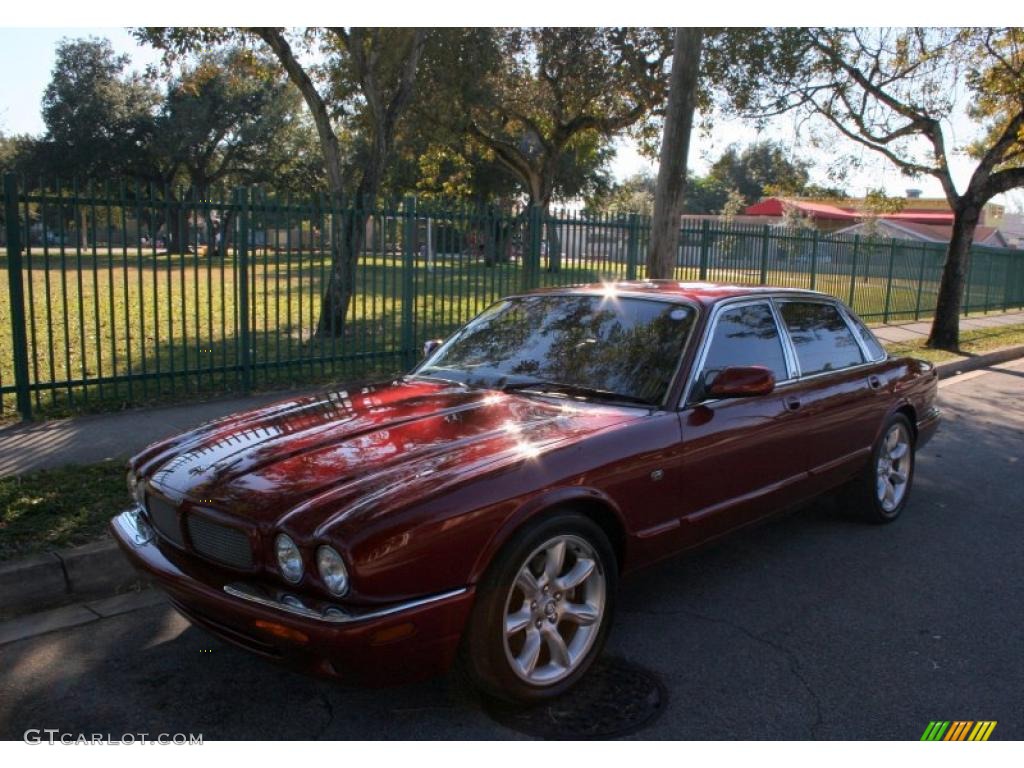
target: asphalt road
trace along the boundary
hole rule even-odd
[[[945,420],[939,435],[920,454],[913,497],[900,522],[884,527],[861,525],[827,500],[740,535],[700,554],[663,564],[625,582],[608,652],[653,671],[670,694],[663,715],[634,738],[713,739],[918,739],[930,720],[998,720],[991,740],[1024,739],[1024,360],[945,382],[941,394]],[[191,627],[168,607],[158,606],[0,647],[0,739],[20,739],[27,728],[56,728],[72,733],[192,732],[209,739],[368,738],[520,738],[488,718],[473,693],[453,675],[409,687],[371,690],[347,688],[287,672],[224,644]]]

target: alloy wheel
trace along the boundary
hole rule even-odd
[[[905,424],[897,423],[892,425],[884,437],[878,456],[876,468],[876,490],[878,501],[885,512],[892,512],[899,507],[908,489],[912,459],[911,440]]]
[[[559,535],[541,544],[523,563],[507,596],[504,617],[504,645],[506,657],[514,673],[528,684],[546,686],[558,682],[573,672],[587,656],[597,637],[604,617],[606,602],[606,581],[599,558],[593,546],[583,539],[573,535]]]

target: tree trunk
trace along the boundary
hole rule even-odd
[[[548,259],[548,271],[554,273],[559,272],[561,268],[561,243],[558,228],[558,222],[551,219],[550,207],[550,203],[546,203],[542,209],[542,213],[543,219],[547,222],[546,227]]]
[[[332,338],[340,336],[344,330],[349,306],[355,289],[356,267],[364,243],[366,226],[370,211],[364,207],[359,209],[353,208],[346,209],[336,208],[331,213],[331,268],[321,307],[316,336]]]
[[[956,351],[959,346],[959,322],[966,276],[970,261],[970,250],[980,217],[982,206],[972,202],[964,202],[954,208],[954,224],[941,279],[935,315],[927,343],[929,347]]]
[[[677,258],[680,221],[686,177],[687,159],[697,98],[701,51],[703,34],[701,28],[676,28],[675,33],[673,60],[667,109],[664,124],[652,222],[651,241],[647,258],[647,277],[653,279],[674,277]]]

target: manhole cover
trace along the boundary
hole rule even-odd
[[[597,661],[580,683],[565,695],[549,703],[527,708],[494,702],[488,703],[486,708],[489,715],[501,725],[537,738],[559,740],[605,739],[631,733],[649,725],[665,710],[668,698],[666,689],[653,674],[627,661],[614,658],[604,658]]]

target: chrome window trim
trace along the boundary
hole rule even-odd
[[[883,345],[873,333],[864,321],[858,316],[843,301],[836,301],[840,311],[854,335],[855,339],[861,347],[865,359],[871,362],[876,363],[884,361],[888,356]],[[872,357],[869,348],[856,327],[855,317],[874,339],[883,353],[881,357]]]
[[[863,362],[838,369],[814,372],[806,375],[799,371],[797,378],[802,381],[817,378],[821,376],[842,373],[875,364],[880,361],[871,358],[867,351],[859,333],[852,325],[842,302],[832,297],[814,295],[805,297],[801,296],[793,296],[773,297],[773,302],[782,303],[801,303],[824,304],[832,306],[838,313],[862,354]],[[793,349],[797,364],[799,370],[799,359],[788,328],[781,315],[781,309],[779,309],[779,319],[781,327]]]
[[[701,339],[700,345],[679,403],[679,410],[710,402],[716,402],[721,398],[707,399],[691,402],[690,397],[698,376],[704,366],[713,334],[720,316],[723,312],[742,306],[757,304],[767,304],[775,322],[787,369],[788,379],[776,382],[776,387],[795,382],[799,377],[798,368],[795,364],[795,355],[791,358],[791,352],[788,347],[788,335],[784,336],[780,322],[781,318],[773,305],[774,295],[765,293],[753,296],[747,295],[723,300],[715,305],[710,314]]]

